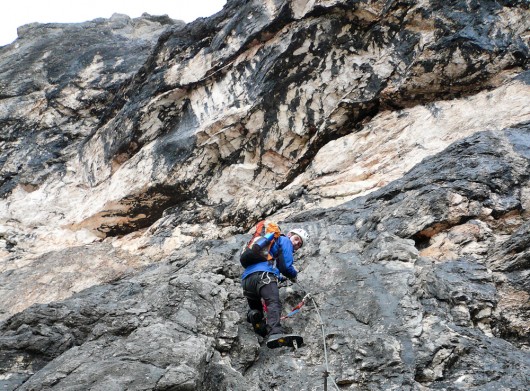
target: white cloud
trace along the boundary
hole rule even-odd
[[[15,40],[17,36],[16,29],[22,25],[35,22],[46,23],[76,23],[91,20],[99,17],[108,18],[114,13],[122,13],[134,18],[146,12],[152,15],[167,15],[172,18],[190,22],[199,17],[209,16],[221,10],[227,0],[88,0],[10,0],[2,2],[0,13],[0,46],[8,44]]]

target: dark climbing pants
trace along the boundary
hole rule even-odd
[[[283,334],[284,331],[280,323],[281,312],[282,308],[279,296],[279,291],[276,277],[273,273],[261,272],[257,272],[249,275],[242,281],[243,295],[247,298],[248,304],[251,310],[259,310],[263,315],[263,307],[261,299],[263,299],[267,308],[267,324],[270,335],[275,334]]]

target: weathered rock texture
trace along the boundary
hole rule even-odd
[[[21,28],[16,42],[0,49],[0,295],[0,388],[12,390],[323,390],[324,348],[316,304],[323,318],[332,389],[353,390],[521,390],[530,388],[530,130],[529,9],[527,1],[460,1],[232,0],[215,16],[186,25],[164,17],[145,16],[133,20],[121,15],[77,25],[32,25]],[[285,325],[303,334],[307,344],[298,350],[266,350],[244,320],[245,302],[240,291],[238,253],[252,224],[265,215],[280,221],[283,229],[302,225],[313,239],[299,254],[300,282],[281,292],[287,310],[310,292],[315,299]]]

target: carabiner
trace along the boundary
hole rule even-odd
[[[270,284],[272,281],[271,276],[270,278],[270,273],[268,272],[263,272],[262,276],[263,284],[266,285]],[[265,280],[265,276],[266,276],[268,280],[266,283]]]

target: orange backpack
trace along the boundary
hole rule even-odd
[[[256,225],[254,234],[248,243],[244,247],[240,256],[240,263],[245,268],[251,265],[262,262],[272,262],[273,259],[269,252],[271,247],[279,237],[281,233],[280,227],[274,222],[262,220]]]

